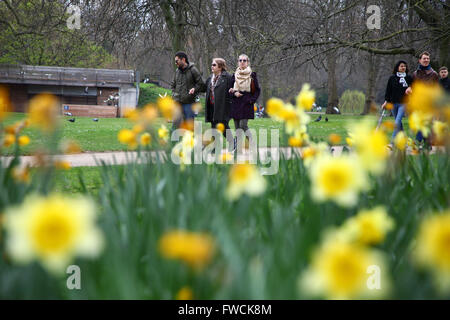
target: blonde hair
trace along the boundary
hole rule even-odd
[[[242,55],[239,55],[238,59],[242,57],[247,59],[248,64],[250,67],[250,61],[249,57],[245,54],[240,54]]]
[[[227,67],[226,62],[223,58],[215,58],[212,60],[216,62],[218,67],[225,71],[227,71]]]

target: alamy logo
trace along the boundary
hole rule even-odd
[[[371,265],[367,268],[366,273],[370,275],[368,278],[366,283],[369,290],[380,290],[381,288],[381,268],[377,265]]]
[[[68,29],[72,30],[77,29],[77,30],[81,29],[81,11],[79,7],[75,5],[72,5],[67,8],[67,12],[70,16],[67,20],[67,25]]]
[[[67,278],[66,285],[69,290],[81,290],[81,271],[79,266],[75,265],[71,265],[67,267],[66,273],[71,275]]]
[[[368,18],[366,22],[366,25],[369,30],[377,29],[381,29],[381,8],[377,5],[369,5],[367,9],[367,14],[371,14]]]

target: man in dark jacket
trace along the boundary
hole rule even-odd
[[[447,93],[450,93],[450,82],[448,76],[448,68],[444,66],[439,69],[439,73],[440,79],[439,81],[440,83]]]
[[[413,81],[419,80],[426,83],[436,83],[439,81],[439,77],[436,71],[434,71],[430,64],[430,53],[429,53],[425,51],[419,56],[419,64],[417,69],[413,74]]]
[[[419,65],[417,69],[413,74],[413,82],[420,81],[428,84],[439,83],[439,76],[436,71],[434,71],[430,64],[430,53],[426,51],[421,53],[419,57]],[[425,139],[421,131],[418,131],[416,138],[417,141],[422,142],[423,139],[427,147],[431,147],[429,139]],[[412,92],[410,87],[406,90],[406,94],[410,94]]]
[[[173,124],[174,129],[178,128],[183,120],[186,121],[194,118],[194,114],[192,110],[192,105],[195,101],[197,96],[200,92],[205,92],[206,87],[203,81],[200,73],[193,63],[189,63],[186,53],[182,52],[177,52],[175,55],[175,62],[178,68],[176,70],[174,79],[171,86],[172,88],[172,98],[182,106],[182,116],[174,119]]]

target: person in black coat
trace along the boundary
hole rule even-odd
[[[225,70],[227,69],[225,60],[221,58],[214,58],[211,67],[212,74],[206,81],[205,121],[211,123],[212,128],[216,128],[219,123],[223,124],[225,129],[223,132],[224,137],[226,137],[231,148],[234,146],[233,137],[230,130],[229,123],[230,118],[231,98],[229,91],[232,86],[232,76]],[[227,135],[227,131],[230,133]]]
[[[448,76],[448,68],[444,66],[439,69],[439,73],[440,79],[439,81],[440,83],[447,93],[450,93],[450,82]]]
[[[386,108],[387,103],[393,104],[393,113],[395,120],[395,127],[394,131],[392,135],[391,143],[399,131],[403,130],[402,119],[405,113],[405,106],[403,103],[407,88],[410,87],[413,81],[412,77],[408,75],[409,70],[406,61],[401,60],[396,63],[393,71],[393,75],[389,78],[385,94],[385,101],[381,108]]]
[[[239,65],[232,77],[233,82],[233,86],[229,93],[232,94],[231,118],[233,118],[236,130],[241,128],[245,133],[248,129],[248,119],[254,119],[254,105],[258,98],[261,92],[256,73],[251,71],[249,57],[245,54],[239,55],[238,65]]]

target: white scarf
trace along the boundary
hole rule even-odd
[[[251,75],[252,71],[249,65],[246,69],[242,70],[238,67],[236,70],[235,75],[235,80],[233,90],[236,91],[247,92],[251,92]]]
[[[403,85],[403,87],[408,87],[408,85],[405,79],[406,75],[406,73],[397,72],[397,76],[400,78],[399,83]]]

